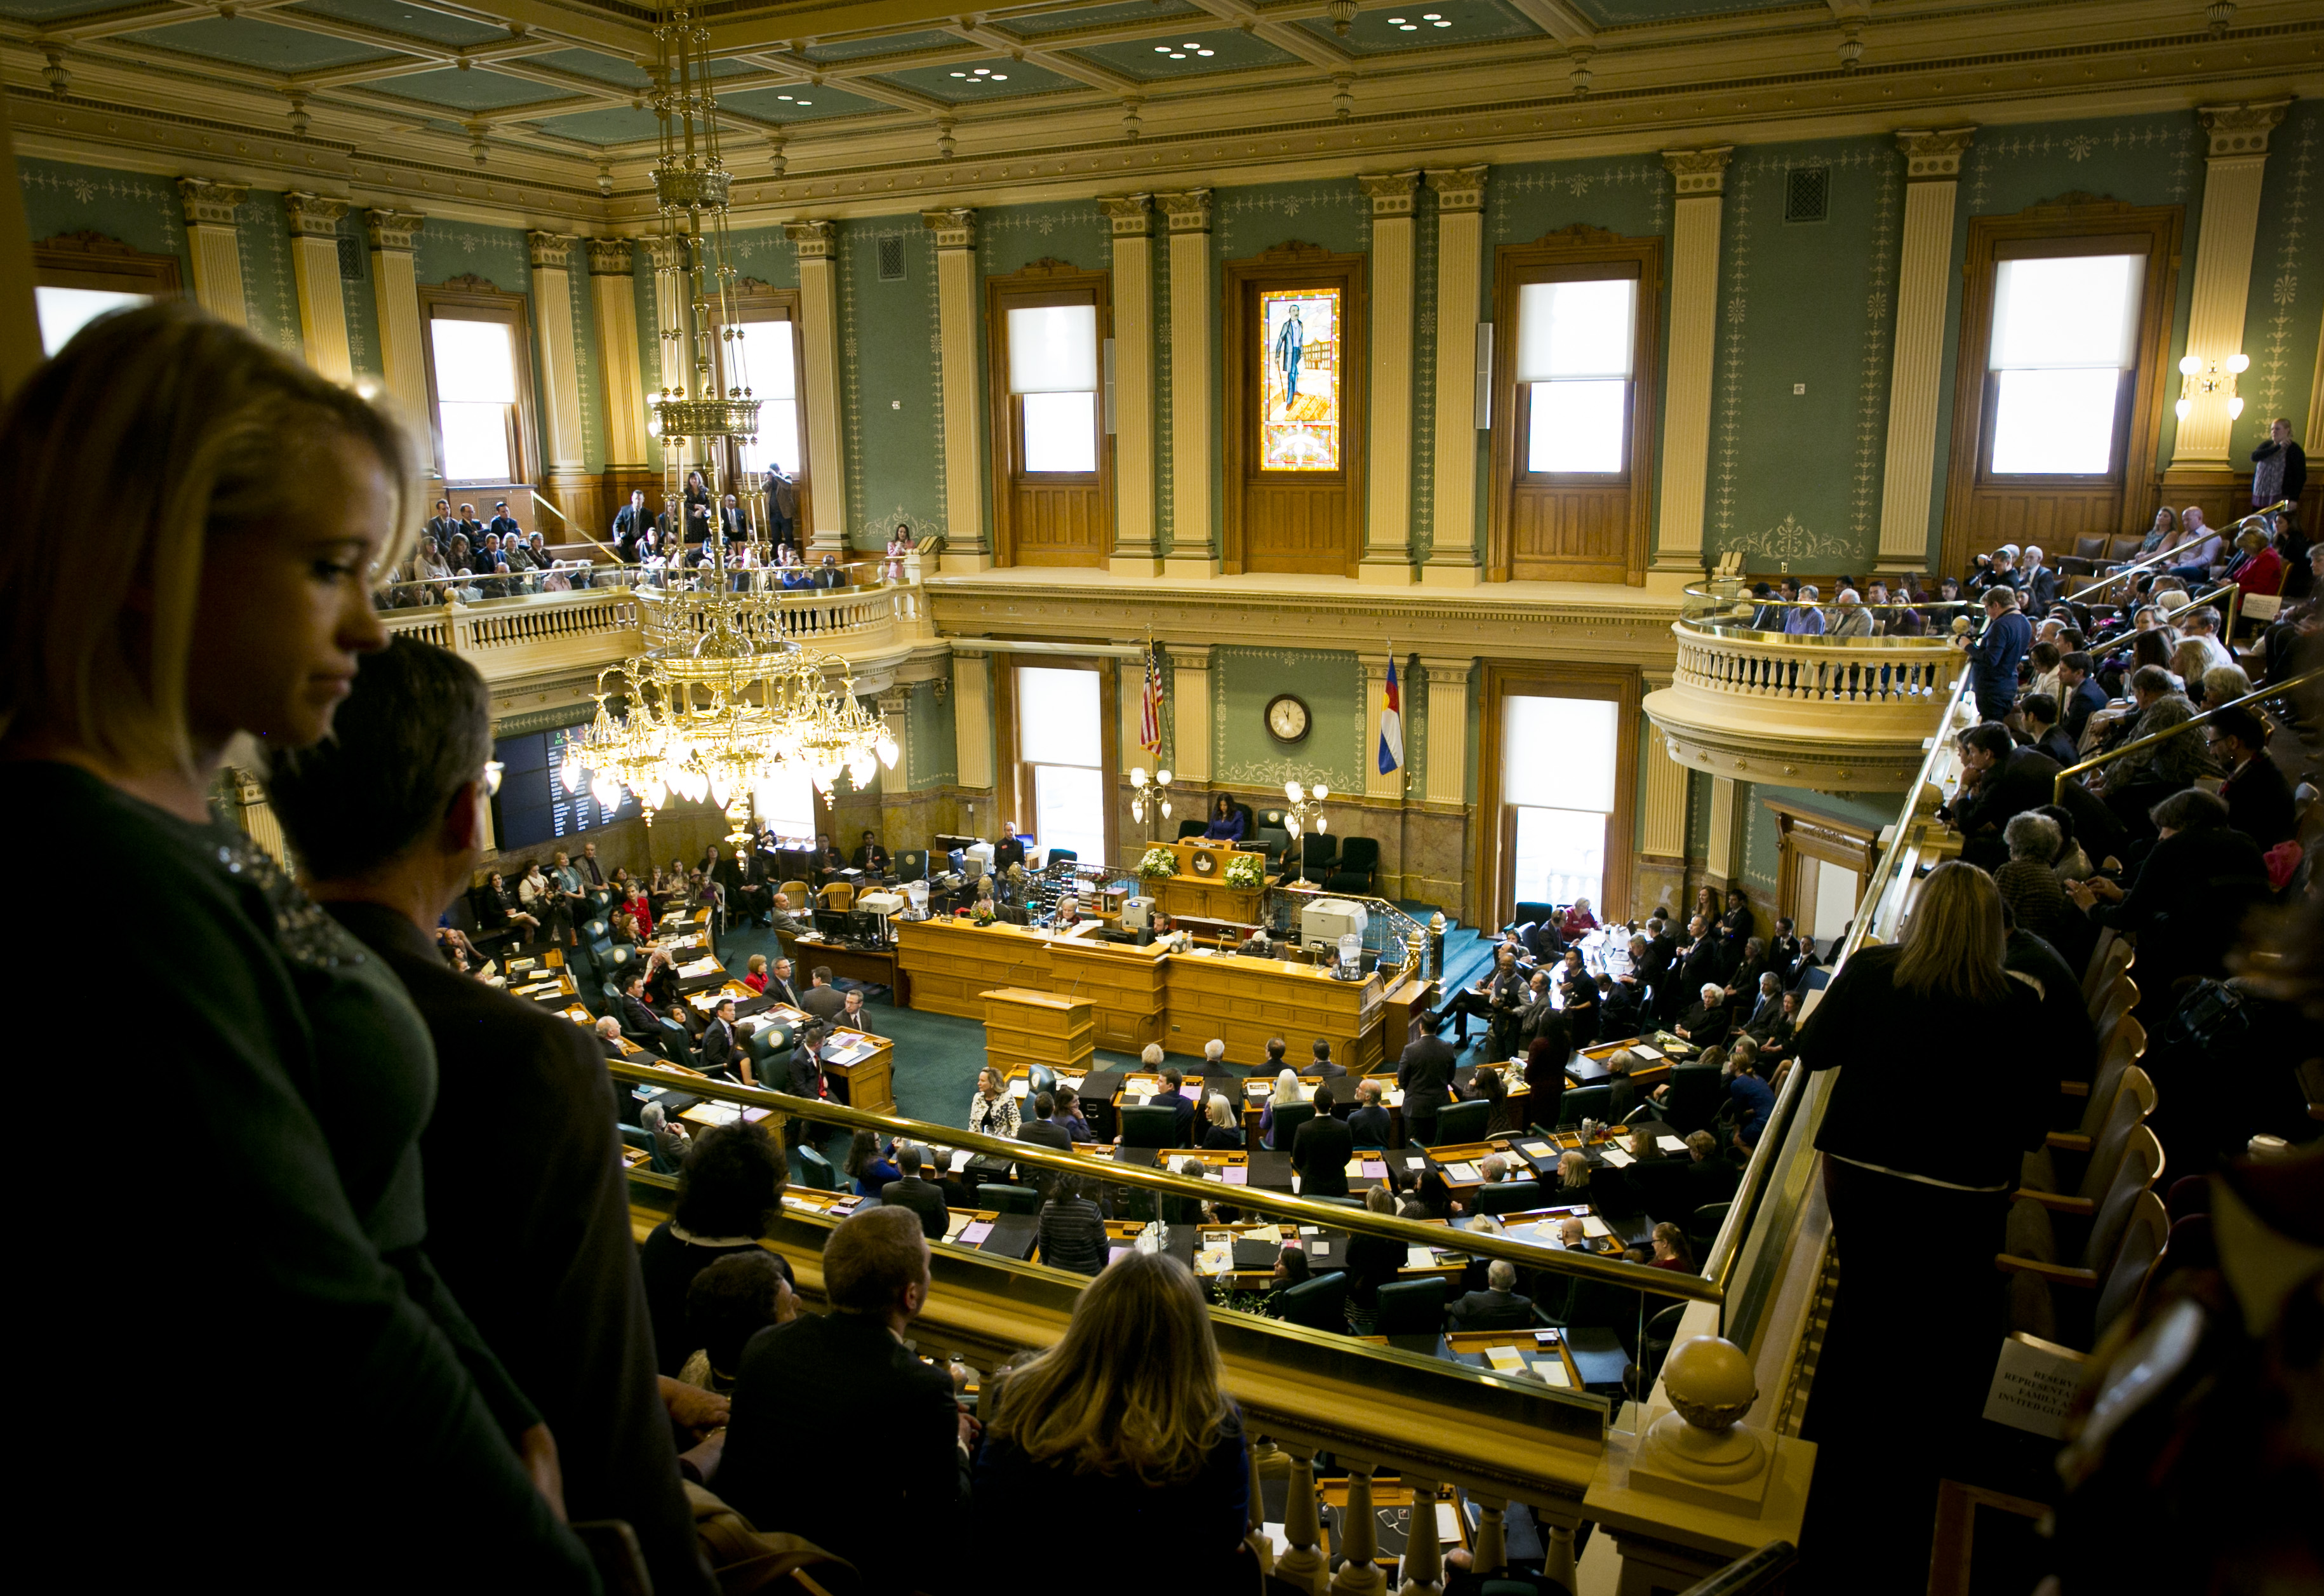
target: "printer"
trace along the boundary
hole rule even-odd
[[[1313,948],[1320,945],[1328,949],[1336,949],[1342,937],[1351,934],[1361,938],[1369,920],[1364,906],[1344,899],[1319,898],[1305,903],[1300,913],[1299,939],[1303,946]]]

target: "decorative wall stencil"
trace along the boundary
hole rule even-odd
[[[1438,222],[1434,192],[1423,182],[1416,198],[1411,473],[1410,547],[1415,564],[1425,564],[1434,549],[1434,467],[1435,418],[1436,301],[1438,247]],[[1407,790],[1422,792],[1421,777],[1416,766]],[[1407,736],[1407,750],[1416,745],[1414,738]],[[1416,685],[1425,672],[1414,672]],[[1495,189],[1488,183],[1489,202]]]
[[[284,353],[303,356],[304,340],[298,316],[293,272],[289,252],[288,219],[279,193],[252,189],[238,212],[236,230],[248,328]]]
[[[985,276],[1011,274],[1044,256],[1062,259],[1087,271],[1105,263],[1111,231],[1107,219],[1093,200],[1066,203],[985,208],[977,212],[977,251],[980,272]]]
[[[1167,556],[1175,546],[1174,404],[1170,251],[1166,225],[1157,219],[1151,248],[1155,350],[1155,459],[1156,531],[1157,553]]]
[[[1277,787],[1287,780],[1323,783],[1352,795],[1361,792],[1369,727],[1364,724],[1364,680],[1360,658],[1353,653],[1220,646],[1212,650],[1213,777],[1222,783]],[[1305,742],[1286,753],[1266,734],[1262,717],[1268,702],[1285,692],[1296,693],[1309,705],[1314,730]]]
[[[363,217],[359,210],[352,210],[337,223],[343,304],[352,370],[360,377],[384,378],[377,329],[377,301],[372,281],[371,262],[364,243]]]
[[[1711,484],[1707,508],[1706,547],[1723,552],[1733,546],[1737,512],[1737,477],[1741,460],[1745,337],[1750,251],[1752,189],[1760,161],[1732,160],[1727,173],[1722,219],[1722,244],[1726,260],[1726,278],[1721,307],[1717,387],[1718,418],[1713,429]]]
[[[1969,151],[1962,180],[1964,209],[1973,215],[2015,211],[2063,188],[2106,193],[2135,204],[2186,203],[2193,193],[2202,134],[2197,119],[2190,112],[2014,129],[1980,129]],[[2043,194],[2028,193],[2025,184],[2030,176],[2035,187],[2049,185]]]
[[[1788,571],[1794,563],[1816,567],[1851,558],[1861,547],[1854,539],[1818,534],[1787,513],[1779,523],[1725,545],[1753,556],[1756,561],[1772,562],[1780,569]]]
[[[1781,858],[1780,835],[1773,813],[1759,801],[1766,789],[1754,783],[1738,782],[1735,803],[1748,816],[1742,873],[1747,883],[1763,893],[1772,893],[1777,889]]]
[[[939,699],[936,681],[911,683],[907,721],[905,786],[915,790],[956,784],[958,779],[954,700],[948,691]]]
[[[935,235],[914,216],[846,222],[838,226],[837,273],[842,345],[843,425],[848,487],[846,521],[851,547],[884,546],[885,535],[873,539],[869,503],[886,498],[917,524],[952,532],[945,521],[943,481],[952,470],[985,471],[985,462],[954,462],[945,457]],[[904,282],[881,282],[878,276],[879,240],[899,236],[911,262]]]
[[[1893,346],[1891,321],[1899,264],[1897,224],[1903,157],[1900,152],[1879,171],[1869,254],[1873,281],[1867,297],[1857,438],[1855,482],[1851,500],[1851,530],[1860,547],[1870,549],[1876,542],[1885,448],[1890,362]]]
[[[193,291],[190,254],[184,234],[182,201],[173,183],[164,179],[20,156],[16,164],[30,237],[34,242],[69,233],[97,232],[148,254],[174,255],[179,259],[180,282],[189,297]]]
[[[1524,164],[1495,168],[1486,191],[1489,241],[1494,244],[1525,242],[1554,226],[1587,217],[1598,225],[1635,235],[1641,229],[1665,235],[1669,232],[1672,184],[1660,159],[1646,157],[1599,161]]]
[[[1352,178],[1341,180],[1256,186],[1248,189],[1221,189],[1213,205],[1213,255],[1218,261],[1253,255],[1294,235],[1337,253],[1369,251],[1370,225],[1370,201]]]
[[[2324,130],[2324,107],[2311,103],[2295,106],[2273,137],[2261,208],[2262,224],[2243,346],[2254,363],[2246,391],[2249,401],[2232,434],[2229,459],[2244,465],[2274,418],[2287,415],[2295,420],[2295,435],[2312,447],[2318,417],[2301,417],[2301,385],[2297,379],[2317,341],[2324,272],[2305,273],[2309,292],[2303,297],[2300,263],[2310,246],[2307,211]]]

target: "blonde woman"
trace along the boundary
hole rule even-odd
[[[75,1304],[102,1363],[140,1370],[139,1449],[172,1487],[145,1499],[127,1540],[106,1511],[106,1545],[126,1554],[235,1561],[246,1585],[288,1587],[364,1545],[365,1582],[418,1586],[455,1563],[479,1583],[567,1591],[595,1587],[589,1557],[565,1527],[552,1443],[531,1408],[438,1284],[426,1255],[417,1139],[436,1092],[433,1049],[402,989],[245,836],[213,826],[208,800],[232,746],[300,749],[325,737],[364,658],[386,643],[368,595],[374,573],[396,560],[410,466],[402,429],[362,397],[180,302],[98,318],[26,381],[0,416],[0,457],[26,532],[0,545],[0,747],[32,884],[66,940],[94,945],[121,902],[138,904],[139,931],[113,955],[124,978],[172,1016],[172,1067],[152,1085],[157,1112],[120,1120],[113,1176],[84,1191],[79,1216],[111,1235],[149,1229],[157,1212],[232,1213],[231,1227],[187,1227],[126,1272],[100,1250],[67,1250],[42,1269],[42,1288]],[[267,1346],[267,1389],[331,1393],[329,1422],[305,1427],[301,1467],[282,1469],[272,1426],[251,1424],[251,1382],[218,1377]],[[67,1537],[89,1538],[97,1508],[61,1475],[37,1480],[24,1510]],[[24,1421],[50,1434],[87,1421],[86,1401],[68,1381],[37,1384]],[[156,1295],[205,1305],[159,1339],[143,1331]],[[89,484],[104,484],[106,535],[94,540],[57,535],[84,520]],[[239,1528],[261,1495],[280,1515],[260,1538]]]
[[[1206,1095],[1204,1108],[1207,1126],[1203,1145],[1204,1149],[1235,1150],[1245,1147],[1245,1138],[1232,1104],[1225,1095],[1213,1092]]]
[[[1279,1108],[1300,1104],[1305,1101],[1296,1072],[1286,1066],[1278,1073],[1268,1103],[1264,1106],[1259,1130],[1263,1146],[1275,1150],[1288,1150],[1286,1147],[1278,1147],[1274,1133],[1276,1114]]]
[[[1015,1138],[1020,1117],[1018,1104],[999,1071],[989,1066],[979,1071],[976,1093],[973,1095],[968,1123],[968,1129],[1001,1139]]]
[[[1558,1189],[1561,1201],[1570,1204],[1587,1200],[1590,1188],[1590,1168],[1587,1158],[1580,1151],[1569,1151],[1563,1154],[1558,1160]]]
[[[1064,1337],[1004,1375],[977,1461],[973,1494],[979,1520],[994,1526],[1046,1523],[1115,1526],[1134,1532],[1136,1590],[1195,1591],[1257,1588],[1259,1572],[1243,1546],[1249,1515],[1246,1444],[1240,1416],[1222,1388],[1222,1368],[1200,1288],[1186,1267],[1166,1254],[1130,1253],[1103,1270],[1081,1294]],[[1031,1596],[1085,1591],[1090,1573],[1081,1559],[1044,1554],[1001,1558],[992,1568],[992,1587]]]

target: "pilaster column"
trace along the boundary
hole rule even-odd
[[[1427,170],[1425,180],[1436,197],[1438,217],[1435,321],[1434,447],[1432,464],[1434,540],[1429,559],[1420,573],[1424,586],[1471,587],[1481,580],[1475,526],[1476,427],[1474,388],[1481,281],[1482,208],[1486,166]],[[1436,785],[1432,760],[1431,787]]]
[[[806,437],[811,492],[807,496],[811,512],[808,552],[845,555],[847,485],[840,422],[839,327],[836,284],[837,231],[833,222],[811,220],[787,224],[786,234],[798,249],[801,285],[801,343],[806,387]],[[991,785],[989,752],[984,760],[985,785]]]
[[[347,201],[292,190],[282,195],[290,230],[294,278],[305,359],[318,373],[336,382],[353,383],[338,251],[337,224],[352,208]]]
[[[645,392],[641,375],[634,291],[634,252],[631,240],[621,238],[592,238],[587,241],[592,296],[600,341],[600,355],[607,411],[607,469],[644,469],[651,458],[645,427]]]
[[[1285,1535],[1288,1548],[1277,1564],[1276,1576],[1317,1596],[1324,1596],[1329,1571],[1323,1545],[1314,1467],[1314,1447],[1286,1444],[1285,1450],[1290,1461],[1286,1502]]]
[[[1365,548],[1359,573],[1362,581],[1396,586],[1408,585],[1415,579],[1411,544],[1411,455],[1416,170],[1358,177],[1371,208],[1369,447]]]
[[[1169,321],[1172,358],[1171,392],[1172,482],[1171,548],[1164,566],[1169,576],[1214,576],[1221,569],[1217,535],[1212,514],[1213,447],[1211,380],[1213,359],[1213,313],[1214,296],[1209,254],[1213,192],[1203,189],[1155,196],[1167,217],[1170,266]]]
[[[2224,374],[2228,358],[2241,353],[2268,139],[2290,104],[2288,99],[2200,107],[2199,113],[2209,136],[2185,352],[2208,366],[2216,361]],[[2192,394],[2190,412],[2177,426],[2171,467],[2230,466],[2227,450],[2231,423],[2226,390]]]
[[[1739,801],[1738,785],[1732,778],[1712,777],[1711,807],[1705,866],[1706,876],[1722,891],[1741,878],[1748,820],[1748,807]]]
[[[573,236],[537,231],[527,234],[533,283],[534,310],[547,401],[541,408],[544,454],[550,479],[582,474],[586,466],[570,273]]]
[[[1441,1545],[1434,1519],[1439,1489],[1435,1482],[1416,1478],[1406,1471],[1404,1480],[1412,1495],[1405,1552],[1398,1569],[1397,1596],[1443,1596],[1445,1586]]]
[[[1663,161],[1674,178],[1676,198],[1670,284],[1670,328],[1655,549],[1653,568],[1687,577],[1704,569],[1702,543],[1710,445],[1712,381],[1717,346],[1720,238],[1725,171],[1733,150],[1731,145],[1664,152]]]
[[[1398,799],[1404,796],[1409,760],[1408,747],[1405,763],[1384,776],[1379,770],[1379,725],[1386,703],[1386,686],[1390,656],[1364,654],[1361,660],[1366,680],[1364,733],[1365,797],[1376,798]],[[1408,675],[1399,671],[1399,697],[1408,692]]]
[[[954,711],[956,770],[958,784],[966,789],[991,789],[994,783],[994,750],[991,677],[991,655],[956,645],[953,659],[953,688]]]
[[[1648,722],[1641,797],[1640,868],[1633,872],[1632,918],[1638,918],[1658,905],[1679,908],[1684,897],[1688,770],[1672,758],[1661,727]],[[1666,681],[1649,687],[1669,685]]]
[[[189,243],[196,298],[205,310],[235,326],[247,326],[247,312],[240,262],[236,209],[248,197],[247,185],[188,176],[178,180]]]
[[[426,219],[421,214],[372,208],[364,212],[365,233],[371,257],[374,299],[382,349],[383,382],[389,400],[414,440],[414,461],[432,461],[432,431],[428,412],[424,336],[417,295],[414,242]]]
[[[1173,733],[1169,752],[1176,782],[1202,783],[1213,780],[1211,705],[1212,650],[1208,645],[1167,645],[1172,671],[1171,689],[1165,706]]]
[[[1343,1456],[1339,1459],[1348,1470],[1346,1507],[1342,1515],[1340,1542],[1337,1550],[1342,1561],[1328,1584],[1332,1596],[1380,1596],[1386,1590],[1385,1573],[1378,1565],[1377,1520],[1372,1486],[1377,1464]]]
[[[1155,335],[1152,252],[1153,196],[1144,193],[1098,200],[1111,225],[1113,365],[1111,420],[1114,438],[1115,531],[1110,568],[1118,574],[1153,577],[1162,569],[1156,535]]]
[[[1420,662],[1429,683],[1426,724],[1428,756],[1425,798],[1426,802],[1458,805],[1467,803],[1469,683],[1474,660],[1423,658]]]
[[[978,357],[980,308],[977,288],[975,211],[964,208],[923,211],[923,222],[936,237],[939,318],[940,382],[944,416],[943,439],[947,528],[941,570],[945,574],[982,571],[992,567],[991,545],[986,534],[987,480],[982,447],[984,410]]]
[[[1957,194],[1961,160],[1977,130],[1962,126],[1938,130],[1904,130],[1895,134],[1906,162],[1907,191],[1901,244],[1877,571],[1919,572],[1928,568],[1944,337]],[[1971,374],[1956,380],[1978,380]]]

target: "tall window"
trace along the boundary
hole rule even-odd
[[[758,437],[742,449],[742,468],[747,475],[759,475],[773,464],[795,478],[800,474],[803,460],[796,375],[795,324],[786,319],[750,323],[748,329],[750,378],[756,395],[762,400]]]
[[[521,459],[517,361],[512,326],[502,321],[458,319],[439,316],[429,322],[443,476],[449,481],[509,482],[516,478]]]
[[[2000,260],[1997,263],[1988,364],[1994,389],[1988,471],[1999,475],[2102,475],[2115,469],[2133,379],[2144,263],[2139,254],[2110,254]]]
[[[1635,280],[1526,282],[1519,292],[1516,380],[1524,392],[1526,419],[1526,470],[1537,474],[1618,474],[1626,468],[1637,293]]]
[[[1019,666],[1017,671],[1018,753],[1030,781],[1032,827],[1038,844],[1072,849],[1082,862],[1107,863],[1101,672],[1092,670]]]
[[[1010,393],[1019,408],[1021,441],[1020,471],[1028,474],[1093,474],[1098,469],[1099,374],[1097,317],[1093,303],[1010,308],[1007,313]]]
[[[100,289],[42,286],[35,287],[36,305],[44,355],[53,355],[88,322],[113,311],[132,309],[152,302],[152,295]]]
[[[757,815],[766,820],[777,836],[785,844],[812,848],[817,836],[818,809],[811,777],[805,768],[791,762],[784,764],[774,778],[754,789],[753,797]]]
[[[1508,844],[1514,867],[1514,897],[1518,901],[1568,902],[1580,896],[1603,908],[1609,816],[1615,812],[1619,706],[1609,700],[1511,696],[1502,700],[1502,800],[1513,834]]]

